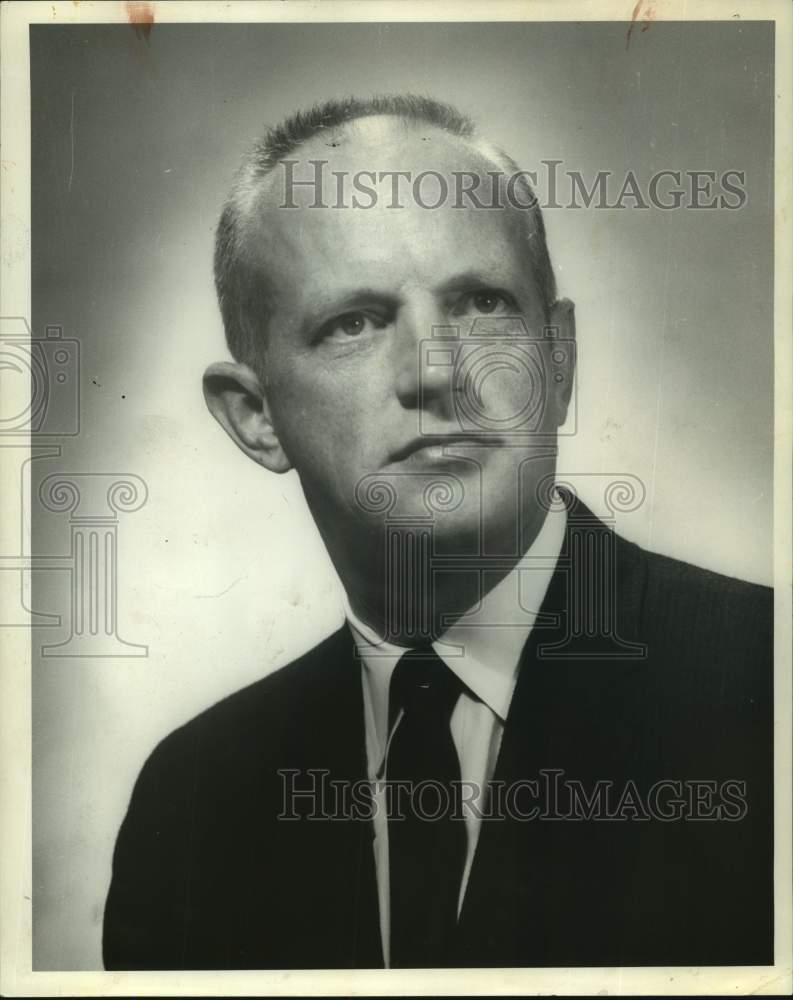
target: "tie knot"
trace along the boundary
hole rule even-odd
[[[462,682],[435,652],[429,644],[409,650],[398,661],[391,679],[389,695],[389,714],[392,725],[400,709],[404,710],[406,717],[431,716],[440,723],[448,723],[463,686]]]

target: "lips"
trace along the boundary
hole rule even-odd
[[[439,435],[434,434],[417,437],[391,455],[391,462],[397,462],[404,461],[414,454],[431,451],[435,452],[440,456],[444,447],[463,444],[474,445],[482,445],[486,443],[492,445],[500,442],[496,442],[491,438],[483,439],[482,435],[459,434]]]

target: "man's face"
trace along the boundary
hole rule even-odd
[[[312,178],[311,159],[327,159],[325,203],[333,205],[335,194],[326,187],[332,171],[346,172],[346,208],[312,208],[313,191],[296,187],[291,196],[299,207],[284,209],[284,173],[277,170],[264,187],[249,216],[249,252],[272,294],[263,367],[264,391],[280,445],[300,477],[310,508],[330,549],[366,538],[366,529],[382,525],[384,513],[377,503],[379,483],[397,495],[390,515],[427,515],[427,489],[434,483],[451,488],[455,499],[433,515],[438,540],[470,550],[485,543],[506,550],[514,548],[518,516],[518,470],[521,466],[522,519],[537,520],[533,486],[553,469],[554,434],[564,415],[563,391],[551,380],[549,344],[540,346],[546,319],[525,255],[525,221],[515,209],[453,208],[453,197],[433,211],[415,203],[407,186],[396,210],[382,194],[372,209],[349,208],[351,175],[363,170],[441,171],[485,171],[494,167],[459,140],[437,130],[407,126],[388,118],[371,118],[304,145],[296,155],[295,178]],[[441,327],[445,339],[433,344]]]

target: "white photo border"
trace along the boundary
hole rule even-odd
[[[13,0],[2,6],[2,168],[0,179],[2,206],[1,315],[30,318],[30,115],[29,28],[31,24],[128,23],[131,16],[151,15],[156,23],[508,21],[630,21],[642,3],[655,21],[775,21],[775,329],[774,574],[775,596],[775,962],[774,966],[677,968],[474,969],[447,970],[160,972],[32,972],[31,759],[31,652],[29,631],[5,628],[0,635],[0,990],[5,996],[300,995],[592,995],[789,994],[793,989],[793,878],[791,838],[791,702],[793,538],[791,491],[793,463],[793,300],[791,296],[793,181],[793,83],[791,56],[793,9],[785,0],[702,0],[695,6],[676,0],[633,1],[549,0],[458,2],[353,0],[349,2],[292,0],[224,3],[165,0],[146,4],[60,0],[54,3]],[[0,448],[0,512],[18,487],[5,476],[10,467]]]

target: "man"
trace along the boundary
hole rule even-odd
[[[330,103],[290,119],[247,154],[216,233],[216,282],[233,361],[209,367],[204,388],[210,410],[244,453],[273,473],[295,469],[347,596],[347,625],[295,662],[208,710],[161,742],[141,772],[118,840],[105,916],[105,963],[115,969],[765,964],[772,961],[771,719],[771,607],[769,591],[643,551],[618,537],[570,492],[553,488],[558,430],[566,419],[574,366],[573,305],[557,298],[541,215],[524,175],[454,110],[429,99],[390,97]]]

